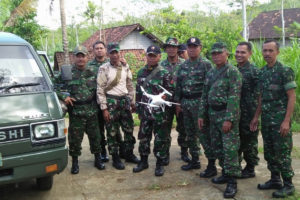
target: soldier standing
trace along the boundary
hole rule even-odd
[[[181,44],[180,46],[179,44],[178,52],[178,56],[183,59],[186,60],[190,59],[189,58],[187,51],[187,47],[186,44]]]
[[[135,110],[135,107],[133,101],[134,92],[132,80],[132,74],[128,65],[121,64],[120,59],[120,52],[119,44],[115,43],[110,43],[107,48],[110,62],[103,64],[99,69],[97,80],[97,100],[100,105],[105,122],[107,132],[109,153],[112,155],[113,161],[113,166],[117,169],[121,170],[126,169],[119,156],[119,143],[118,136],[117,138],[120,125],[124,134],[124,140],[126,155],[126,162],[138,163],[139,161],[133,152],[135,141],[133,134],[134,123],[131,112]]]
[[[240,143],[239,132],[240,104],[240,96],[242,83],[242,79],[241,75],[237,69],[227,63],[228,56],[229,54],[224,43],[214,43],[211,51],[212,55],[212,59],[216,66],[217,67],[209,72],[206,79],[200,106],[199,118],[198,120],[199,128],[202,129],[205,122],[204,123],[205,112],[208,111],[210,126],[211,144],[215,154],[219,160],[219,163],[222,168],[222,176],[211,179],[214,184],[222,184],[227,183],[226,189],[224,192],[224,198],[233,198],[237,191],[237,183],[235,177],[240,177],[241,173],[238,156],[238,152]]]
[[[178,40],[175,38],[171,37],[167,39],[165,45],[164,43],[164,48],[168,56],[167,59],[163,60],[160,65],[170,72],[172,78],[171,82],[174,83],[174,88],[176,85],[176,75],[179,69],[179,67],[184,61],[183,59],[179,58],[177,54],[178,48]],[[177,138],[178,143],[181,148],[181,159],[186,162],[190,162],[191,161],[188,155],[187,149],[188,150],[186,142],[186,136],[183,123],[183,115],[181,111],[178,116],[179,117],[176,117],[177,125],[176,129],[178,133],[178,140]],[[171,132],[174,116],[175,115],[176,115],[176,108],[174,104],[172,107],[170,107],[166,108],[167,115],[167,119],[169,124],[168,138],[169,136],[168,146],[169,144],[168,150],[167,159],[164,164],[168,164],[170,155],[169,155],[171,143]]]
[[[65,85],[66,90],[70,95],[57,90],[58,97],[68,105],[70,123],[68,131],[69,153],[72,158],[72,164],[71,173],[75,174],[79,173],[78,156],[81,156],[81,145],[84,133],[84,132],[88,135],[91,153],[95,155],[95,167],[101,170],[105,168],[105,167],[100,157],[101,146],[100,142],[101,140],[101,136],[99,132],[99,127],[98,112],[96,98],[96,74],[86,66],[88,59],[88,50],[83,46],[79,46],[74,49],[75,63],[72,67],[71,72],[71,80],[64,80],[61,74],[57,81]]]
[[[259,158],[258,155],[258,130],[252,132],[250,129],[250,123],[254,116],[257,107],[259,94],[259,87],[258,83],[259,77],[259,70],[255,65],[250,64],[249,59],[252,53],[252,45],[248,42],[242,42],[238,44],[235,54],[235,57],[237,62],[237,66],[242,75],[243,79],[240,104],[241,113],[240,124],[239,122],[240,139],[239,160],[241,164],[243,157],[246,162],[246,167],[242,171],[242,178],[249,178],[255,176],[255,166],[258,165]]]
[[[205,59],[200,56],[200,54],[202,47],[201,42],[197,37],[193,37],[187,40],[187,49],[190,59],[186,61],[181,65],[177,75],[177,80],[175,94],[175,102],[182,104],[176,107],[176,112],[178,116],[181,111],[183,111],[184,125],[187,138],[187,146],[192,157],[192,160],[186,165],[184,165],[180,168],[183,170],[200,169],[199,152],[200,154],[200,141],[205,151],[205,154],[209,161],[207,169],[203,172],[201,176],[208,177],[216,175],[215,158],[213,152],[211,148],[211,144],[210,137],[208,133],[208,125],[200,132],[197,124],[198,114],[198,109],[200,101],[202,94],[203,87],[205,79],[207,73],[212,67],[211,63]]]
[[[139,148],[139,152],[141,156],[141,160],[138,164],[137,167],[133,168],[133,172],[139,172],[143,170],[148,168],[148,156],[150,153],[150,144],[152,137],[152,132],[154,135],[154,154],[157,159],[155,171],[155,176],[162,176],[164,173],[163,160],[167,158],[168,146],[169,148],[168,139],[168,130],[167,113],[163,111],[160,107],[156,108],[156,107],[151,108],[149,105],[141,104],[140,102],[147,103],[149,99],[143,94],[142,88],[148,93],[153,95],[157,95],[164,91],[158,86],[161,86],[173,94],[174,88],[171,82],[171,74],[159,64],[161,56],[161,52],[159,47],[151,45],[147,49],[147,62],[146,66],[139,70],[137,75],[136,96],[136,101],[137,113],[141,121],[138,136],[139,141],[140,139]],[[164,96],[163,98],[168,100],[172,98]]]
[[[293,70],[289,67],[284,66],[276,59],[279,53],[279,43],[274,40],[268,40],[263,43],[262,53],[264,58],[267,63],[261,70],[259,82],[261,87],[259,102],[255,115],[250,125],[251,130],[257,130],[258,120],[260,113],[262,113],[261,119],[262,123],[262,132],[264,148],[264,157],[267,162],[267,166],[271,173],[271,179],[263,184],[258,184],[258,189],[262,190],[271,189],[279,189],[272,194],[274,198],[283,198],[294,194],[295,190],[292,180],[294,173],[291,164],[291,153],[293,144],[292,139],[292,133],[290,129],[291,125],[291,117],[293,112],[296,99],[295,88],[297,87]],[[284,185],[282,186],[281,175]]]

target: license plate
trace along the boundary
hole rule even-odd
[[[0,167],[2,167],[3,166],[2,155],[0,152]]]

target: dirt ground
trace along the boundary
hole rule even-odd
[[[90,154],[87,136],[84,137],[82,156],[79,158],[80,172],[78,175],[70,175],[70,169],[71,165],[70,158],[67,168],[60,174],[55,176],[53,188],[49,191],[38,191],[33,180],[21,183],[17,185],[0,186],[0,200],[16,199],[29,200],[101,200],[114,200],[118,199],[123,200],[199,200],[208,200],[223,199],[223,195],[226,185],[216,185],[211,183],[210,179],[204,179],[199,177],[199,173],[205,169],[207,162],[203,154],[201,157],[201,162],[202,168],[199,170],[183,171],[179,168],[185,163],[180,160],[180,150],[177,144],[177,132],[173,130],[172,135],[171,159],[169,166],[165,167],[165,174],[161,177],[154,177],[155,159],[152,153],[149,157],[149,169],[136,174],[132,173],[132,168],[136,165],[125,162],[126,170],[117,170],[113,168],[111,160],[106,164],[106,169],[102,171],[97,170],[93,165],[94,157]],[[245,180],[238,180],[238,192],[235,199],[255,200],[264,199],[271,199],[272,191],[260,191],[256,189],[258,183],[266,182],[269,178],[270,174],[266,167],[266,163],[263,158],[263,154],[260,152],[260,163],[256,170],[256,177]],[[293,167],[295,171],[295,176],[293,180],[296,187],[297,195],[289,199],[300,199],[300,150],[295,155],[293,161]],[[294,136],[294,144],[299,150],[300,144],[300,133]],[[137,156],[137,143],[134,150]],[[261,137],[260,138],[260,147],[262,146]],[[218,166],[219,176],[221,170]],[[134,134],[137,135],[137,127]]]

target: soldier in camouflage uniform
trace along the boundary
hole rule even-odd
[[[74,51],[75,59],[75,65],[73,65],[71,70],[72,76],[71,80],[63,80],[61,74],[58,78],[56,84],[63,84],[66,91],[69,95],[60,91],[60,89],[57,91],[58,97],[68,105],[69,109],[69,115],[70,123],[68,131],[69,153],[72,158],[72,164],[71,173],[75,174],[79,173],[78,156],[81,156],[81,145],[84,133],[84,132],[88,135],[91,153],[95,154],[95,166],[102,171],[105,167],[100,157],[101,146],[100,142],[101,138],[99,131],[97,102],[96,101],[96,78],[95,73],[86,66],[88,59],[88,52],[86,48],[82,46],[77,46]]]
[[[242,84],[242,78],[240,72],[234,67],[227,63],[228,53],[226,46],[222,43],[215,43],[212,47],[211,54],[212,52],[212,59],[216,66],[216,68],[212,70],[207,74],[201,102],[198,122],[199,124],[199,128],[202,129],[205,122],[204,123],[205,112],[208,112],[210,124],[210,133],[212,142],[212,146],[222,168],[222,175],[212,179],[212,182],[218,184],[228,183],[226,189],[224,192],[224,198],[233,198],[237,191],[237,183],[235,177],[240,177],[241,173],[238,156],[238,152],[240,144],[239,131],[240,105],[240,96]]]
[[[187,47],[186,44],[183,44],[179,45],[178,51],[178,55],[181,59],[188,60],[189,58],[187,51]]]
[[[107,48],[110,60],[111,61],[100,66],[97,78],[97,100],[100,105],[103,115],[107,132],[108,142],[108,148],[113,160],[113,166],[117,169],[121,170],[126,169],[119,156],[119,142],[118,137],[119,129],[120,125],[124,134],[124,140],[126,155],[126,162],[138,163],[139,161],[133,153],[135,141],[133,134],[134,125],[131,111],[135,111],[133,100],[134,92],[132,80],[132,74],[127,64],[123,65],[120,61],[120,48],[118,43],[110,43]]]
[[[161,176],[164,174],[163,161],[167,156],[169,145],[168,138],[169,124],[167,120],[167,113],[165,112],[159,107],[158,108],[147,105],[140,103],[141,102],[147,103],[149,99],[144,95],[141,86],[148,94],[157,95],[164,91],[158,86],[164,87],[167,90],[172,93],[174,92],[174,88],[171,82],[171,74],[165,69],[159,65],[159,61],[161,57],[161,52],[159,47],[155,46],[149,46],[147,49],[147,63],[145,67],[138,71],[137,79],[136,92],[136,101],[137,113],[141,121],[139,130],[138,135],[138,139],[140,140],[139,147],[139,152],[141,156],[141,162],[133,170],[133,172],[139,172],[143,170],[148,168],[148,156],[150,153],[150,144],[152,137],[152,132],[154,135],[154,154],[157,159],[155,171],[155,176]],[[167,100],[169,100],[172,98],[169,96],[162,97]]]
[[[178,44],[179,46],[177,39],[171,37],[167,39],[165,45],[164,43],[164,48],[168,56],[168,57],[159,64],[167,70],[168,70],[172,77],[172,84],[173,82],[175,87],[176,85],[176,75],[179,69],[179,67],[184,61],[184,60],[178,57],[177,53],[178,49]],[[181,159],[186,162],[190,162],[190,159],[187,152],[186,135],[184,129],[183,120],[183,116],[182,112],[180,112],[178,117],[176,117],[177,125],[176,129],[178,133],[178,140],[177,138],[178,143],[181,148]],[[171,132],[174,116],[175,114],[176,116],[176,108],[174,104],[172,107],[167,107],[166,110],[167,114],[167,118],[169,125],[169,130],[168,135],[169,139],[168,143],[169,145],[168,149],[168,153],[167,160],[165,162],[166,166],[169,162],[169,152],[171,144]]]
[[[176,106],[177,116],[182,109],[183,114],[185,131],[187,139],[187,146],[192,157],[192,159],[188,164],[181,166],[182,170],[200,169],[199,153],[200,155],[200,141],[205,151],[205,154],[209,161],[209,165],[207,171],[204,172],[204,176],[211,176],[216,175],[215,158],[212,151],[210,143],[210,137],[208,133],[208,125],[200,132],[198,128],[197,122],[198,116],[198,109],[200,101],[203,87],[205,79],[207,73],[212,67],[211,63],[207,60],[201,57],[200,54],[202,46],[201,45],[201,41],[197,38],[193,37],[187,40],[188,52],[190,59],[186,61],[181,65],[177,75],[177,80],[175,94],[175,102],[180,103],[182,106]]]
[[[293,112],[296,99],[295,89],[296,85],[294,72],[291,68],[283,66],[277,59],[279,52],[279,43],[274,40],[268,40],[264,42],[262,52],[264,58],[267,63],[261,70],[259,81],[260,85],[260,93],[259,103],[254,117],[250,125],[250,129],[254,131],[257,129],[259,115],[262,113],[261,119],[262,123],[262,132],[264,148],[264,157],[267,162],[267,166],[271,173],[271,179],[265,183],[258,185],[258,189],[262,190],[271,189],[279,189],[273,193],[273,198],[282,198],[294,194],[295,190],[292,180],[294,173],[291,164],[291,153],[293,144],[292,137],[292,133],[290,129],[291,125],[291,117]],[[282,182],[280,176],[281,175],[284,185],[282,188]]]
[[[240,102],[241,116],[239,125],[240,137],[240,141],[239,158],[241,164],[243,157],[246,162],[246,167],[242,171],[242,178],[249,178],[255,176],[255,172],[254,168],[258,163],[259,159],[258,154],[258,130],[252,132],[250,129],[250,123],[255,113],[257,107],[259,94],[259,87],[258,83],[259,77],[259,71],[257,67],[251,64],[248,59],[249,59],[252,53],[252,45],[248,42],[242,42],[238,44],[235,54],[235,57],[237,62],[237,66],[242,75],[243,79],[241,98]]]

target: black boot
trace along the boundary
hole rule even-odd
[[[209,160],[206,170],[200,173],[200,177],[205,178],[209,178],[217,175],[217,170],[215,165],[215,161],[217,160],[214,159],[209,159],[208,162]]]
[[[250,178],[255,177],[255,166],[250,164],[247,164],[245,168],[242,170],[242,174],[241,178]]]
[[[103,163],[104,162],[108,162],[109,160],[109,158],[104,144],[101,148],[101,152],[100,157]]]
[[[119,155],[121,159],[126,159],[126,155],[124,142],[121,142],[119,145]]]
[[[284,198],[294,194],[295,192],[295,188],[292,182],[292,178],[283,178],[283,180],[284,186],[280,189],[272,193],[273,198]]]
[[[129,150],[131,151],[126,152],[125,161],[128,162],[134,163],[137,164],[141,161],[134,155],[133,150]]]
[[[225,174],[223,169],[222,171],[222,175],[218,177],[213,178],[211,181],[216,184],[224,184],[228,182],[228,178]]]
[[[164,174],[164,168],[162,164],[162,160],[161,159],[157,159],[155,171],[155,176],[163,176]]]
[[[163,166],[168,166],[169,164],[170,159],[170,155],[168,152],[166,158],[162,159],[162,161],[161,161]]]
[[[141,160],[135,168],[133,168],[133,172],[136,173],[141,172],[143,170],[148,168],[149,167],[148,162],[148,156],[141,156]]]
[[[282,182],[280,178],[280,174],[277,172],[271,172],[271,179],[263,184],[258,184],[257,188],[261,190],[276,189],[281,189],[282,187]]]
[[[72,162],[71,173],[74,174],[78,174],[79,172],[78,157],[76,156],[72,156]]]
[[[112,156],[113,162],[113,164],[112,164],[116,169],[121,170],[125,169],[125,167],[123,163],[121,161],[118,153],[114,153]]]
[[[183,161],[188,163],[191,162],[191,158],[189,156],[188,152],[188,148],[186,147],[181,147],[181,160],[183,160]]]
[[[233,198],[237,192],[237,183],[235,179],[231,177],[227,179],[229,180],[228,181],[227,186],[225,190],[223,195],[225,199],[226,198]]]
[[[95,155],[94,153],[95,160],[94,164],[96,168],[99,168],[97,169],[101,170],[105,169],[105,166],[101,158],[100,153],[96,153]]]
[[[181,169],[187,171],[187,170],[196,169],[200,169],[201,167],[199,159],[199,155],[197,154],[193,154],[192,156],[192,160],[186,165],[181,166]]]

